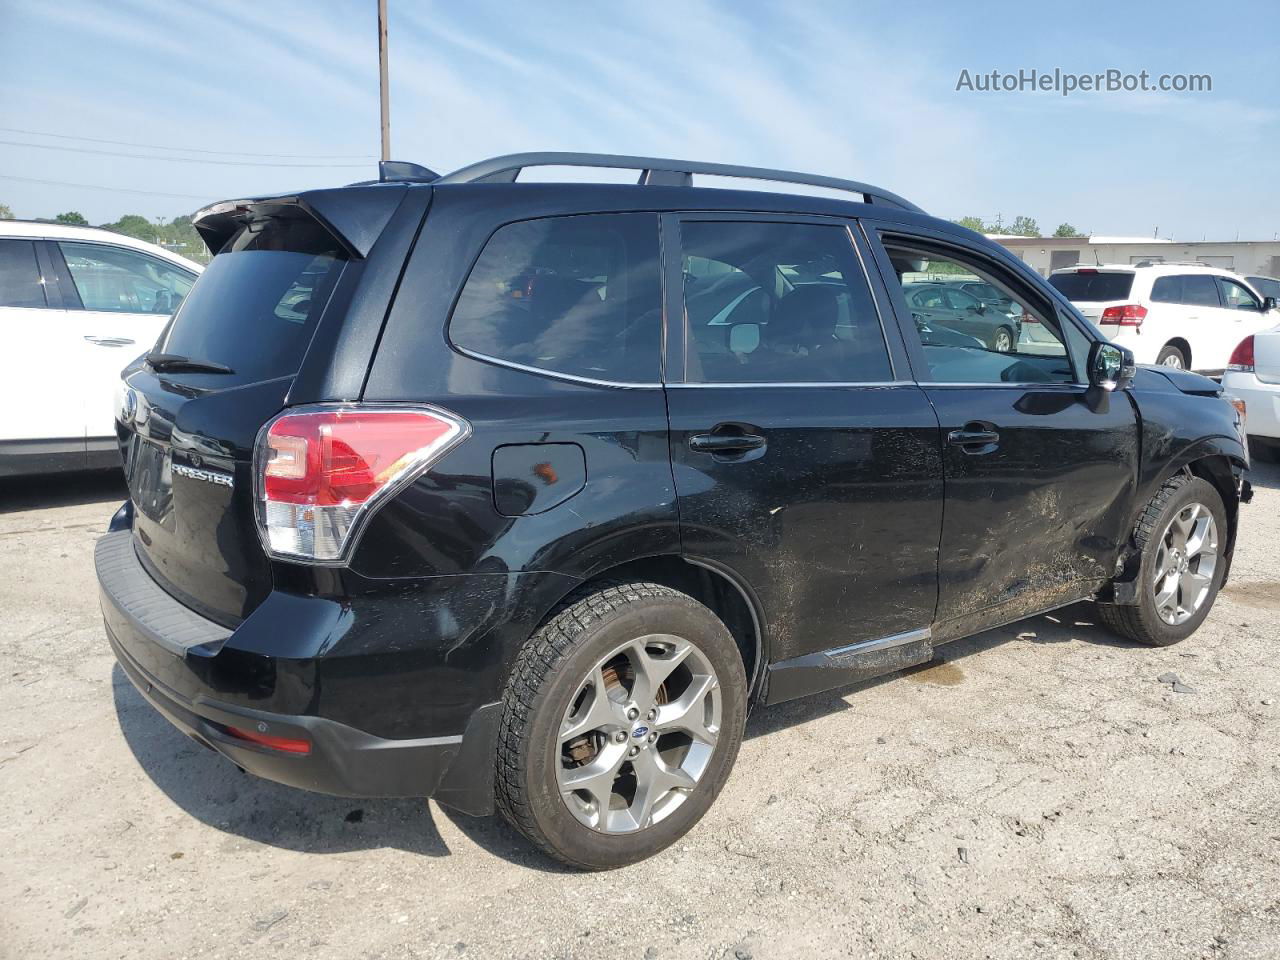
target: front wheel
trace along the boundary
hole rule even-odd
[[[745,725],[747,688],[742,660],[733,637],[712,611],[680,591],[649,582],[600,587],[571,600],[534,634],[520,654],[509,681],[498,742],[496,788],[499,809],[516,828],[551,856],[579,869],[609,869],[647,858],[677,840],[702,817],[722,788],[736,758]]]
[[[1159,646],[1173,645],[1191,635],[1208,616],[1225,576],[1228,527],[1222,500],[1215,487],[1204,479],[1181,474],[1168,479],[1146,507],[1133,537],[1141,552],[1138,580],[1138,603],[1134,605],[1098,604],[1100,618],[1111,630],[1136,641]]]
[[[1000,327],[994,332],[992,340],[992,347],[996,352],[1007,353],[1013,349],[1014,339],[1013,331],[1006,327]]]

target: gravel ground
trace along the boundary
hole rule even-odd
[[[123,491],[113,478],[77,478],[0,486],[0,589],[6,626],[0,648],[0,951],[5,958],[363,957],[721,957],[1272,958],[1280,955],[1280,555],[1280,470],[1262,467],[1252,475],[1258,496],[1245,513],[1233,581],[1200,633],[1173,649],[1150,649],[1123,642],[1094,626],[1086,604],[946,646],[940,662],[853,689],[755,713],[731,782],[702,824],[678,846],[649,862],[602,876],[557,870],[497,820],[474,820],[419,801],[352,801],[314,796],[251,778],[184,738],[143,702],[115,666],[100,625],[90,551]]]

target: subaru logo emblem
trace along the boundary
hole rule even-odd
[[[135,391],[128,387],[123,393],[121,415],[123,421],[127,423],[133,420],[137,410],[137,399]]]
[[[641,725],[634,728],[632,736],[637,739],[643,739],[648,733],[650,729],[646,726]]]

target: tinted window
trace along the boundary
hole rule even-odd
[[[1130,272],[1078,271],[1052,274],[1049,278],[1049,283],[1062,293],[1067,299],[1076,302],[1100,302],[1118,300],[1124,300],[1129,297],[1134,274]]]
[[[625,382],[657,382],[661,375],[661,304],[657,217],[651,214],[614,214],[549,218],[510,224],[498,230],[486,245],[465,284],[450,323],[450,338],[457,347],[489,357],[570,375]]]
[[[346,260],[334,239],[311,219],[274,218],[241,230],[208,264],[160,341],[156,351],[224,364],[235,370],[234,377],[219,377],[219,385],[232,381],[251,382],[296,374],[318,318]]]
[[[37,308],[46,306],[45,292],[36,258],[34,242],[26,240],[0,240],[0,306]]]
[[[690,382],[875,382],[893,379],[877,311],[846,229],[834,225],[731,222],[683,222],[681,229],[688,338],[687,377]],[[703,302],[721,300],[720,287],[728,284],[745,293],[738,308],[711,314]]]
[[[1259,312],[1261,311],[1261,304],[1253,294],[1239,283],[1218,276],[1217,281],[1220,289],[1223,305],[1229,308]]]
[[[885,245],[921,342],[930,381],[957,383],[1022,383],[1073,382],[1077,376],[1064,340],[1059,314],[1040,301],[1031,302],[1003,282],[997,265],[975,257],[970,261],[890,242]],[[994,287],[996,296],[983,304],[962,291],[942,285],[962,281],[967,289],[980,280]]]
[[[57,243],[85,310],[150,314],[172,314],[189,292],[195,280],[195,275],[142,253],[104,244],[67,242]]]
[[[1182,297],[1181,302],[1188,305],[1207,306],[1217,307],[1221,305],[1213,276],[1202,274],[1182,275]]]
[[[1263,277],[1249,277],[1248,280],[1259,293],[1265,297],[1272,297],[1280,299],[1280,280]]]
[[[1155,302],[1182,303],[1182,276],[1163,276],[1155,279],[1152,287],[1151,300]]]

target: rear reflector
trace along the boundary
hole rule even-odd
[[[1237,345],[1230,356],[1227,369],[1244,372],[1253,372],[1255,368],[1255,354],[1254,335],[1249,335]]]
[[[1140,327],[1148,312],[1147,308],[1139,304],[1124,304],[1126,305],[1108,307],[1103,312],[1099,321],[1100,325],[1107,324],[1131,327]]]
[[[224,729],[235,738],[283,752],[303,755],[311,753],[311,744],[309,740],[271,736],[248,730],[228,726]]]
[[[340,407],[299,407],[272,420],[259,436],[255,462],[259,533],[269,554],[280,558],[332,564],[347,560],[362,527],[377,506],[420,475],[467,434],[468,426],[461,418],[440,409],[352,405]]]

